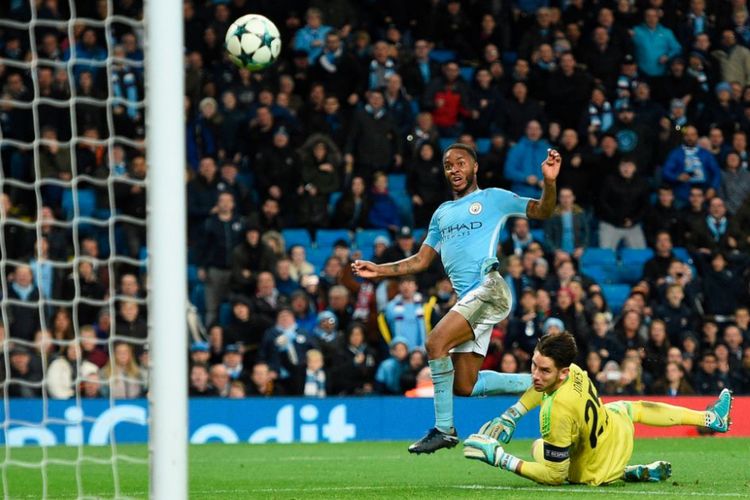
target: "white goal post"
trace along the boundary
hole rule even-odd
[[[150,317],[149,334],[152,356],[151,386],[149,395],[151,420],[149,442],[151,465],[151,498],[159,500],[187,500],[187,344],[186,321],[187,286],[185,174],[184,87],[182,0],[148,0],[145,6],[146,42],[145,58],[147,107],[146,116],[147,159],[149,166],[148,193],[149,305]]]

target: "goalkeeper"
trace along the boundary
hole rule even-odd
[[[671,466],[668,462],[658,461],[648,465],[627,466],[633,450],[634,422],[655,426],[671,426],[682,425],[703,426],[718,432],[727,432],[732,398],[730,392],[724,388],[715,404],[705,411],[696,411],[676,406],[645,401],[602,403],[592,382],[581,368],[572,363],[578,352],[573,336],[566,334],[543,337],[538,343],[532,359],[532,387],[502,415],[485,424],[478,434],[471,435],[464,443],[464,455],[512,472],[542,484],[557,485],[565,482],[594,485],[606,484],[623,479],[627,481],[658,481],[667,479],[671,474]],[[505,443],[510,441],[517,422],[526,412],[540,404],[540,438],[532,446],[533,461],[525,461],[505,452],[499,440]]]

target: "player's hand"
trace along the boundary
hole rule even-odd
[[[502,415],[487,422],[479,429],[479,433],[500,441],[506,444],[510,442],[515,431],[516,427],[516,421],[511,418],[507,413],[503,413]]]
[[[377,265],[370,261],[359,260],[355,260],[352,264],[352,272],[357,276],[364,278],[374,278],[380,276],[380,273],[378,272]]]
[[[559,173],[562,161],[561,156],[556,150],[552,149],[548,149],[548,155],[546,159],[541,166],[543,175],[545,180],[555,180]]]

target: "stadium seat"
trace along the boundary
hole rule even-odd
[[[315,248],[307,248],[306,251],[307,260],[315,267],[315,272],[318,273],[322,270],[325,265],[326,260],[332,255],[333,251],[333,247],[321,247],[319,246]]]
[[[319,229],[316,233],[316,238],[315,240],[316,246],[321,248],[332,247],[336,241],[343,239],[349,244],[351,244],[351,235],[349,231],[345,229]]]
[[[355,235],[355,244],[357,248],[364,251],[366,249],[373,249],[375,239],[379,236],[383,236],[387,238],[390,242],[391,240],[390,236],[387,230],[371,229],[363,229],[365,230],[358,231]]]
[[[692,258],[686,248],[682,247],[674,247],[672,251],[676,258],[681,261],[687,263],[692,264]]]
[[[622,309],[624,303],[630,295],[630,286],[625,284],[601,284],[602,291],[613,314],[619,314]]]
[[[440,151],[436,153],[436,156],[438,156],[448,147],[452,144],[456,142],[457,142],[458,138],[456,137],[450,137],[446,138],[440,138],[438,143],[440,150]]]
[[[461,67],[460,68],[460,75],[466,82],[466,83],[470,84],[473,82],[473,78],[475,73],[475,68],[470,66],[463,66]]]
[[[439,63],[443,63],[451,61],[457,59],[457,54],[455,51],[446,49],[435,49],[430,52],[430,59]]]
[[[616,282],[618,278],[617,273],[613,272],[613,268],[609,268],[597,265],[591,264],[590,265],[582,266],[580,270],[583,275],[594,280],[600,285],[607,284],[612,284]]]
[[[390,193],[407,193],[406,175],[404,174],[388,174],[388,189]]]
[[[308,248],[312,245],[310,234],[307,229],[291,228],[289,229],[282,229],[281,233],[284,238],[286,247],[288,249],[295,245],[301,245]]]
[[[585,267],[591,265],[597,265],[605,268],[609,271],[615,271],[617,267],[617,261],[615,252],[611,249],[599,248],[586,248],[581,258],[581,266]]]
[[[477,149],[477,153],[480,155],[486,154],[490,150],[491,144],[491,140],[488,138],[477,138],[476,141]]]
[[[427,229],[423,228],[415,228],[412,230],[412,234],[415,242],[419,243],[423,240],[426,235]]]
[[[92,189],[77,189],[78,200],[79,217],[93,217],[96,207],[96,192]],[[72,220],[75,214],[73,193],[72,189],[64,189],[62,197],[62,208],[67,220]]]
[[[646,261],[653,257],[653,250],[647,248],[641,249],[622,248],[620,254],[619,281],[630,284],[634,284],[642,278],[643,274],[643,267]]]

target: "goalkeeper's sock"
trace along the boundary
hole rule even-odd
[[[434,390],[435,427],[442,432],[449,433],[453,431],[453,396],[454,370],[452,359],[448,356],[429,361]]]
[[[683,425],[701,426],[702,427],[707,425],[707,411],[698,411],[668,404],[645,401],[637,401],[630,403],[632,411],[632,418],[634,422],[652,426],[665,427]]]
[[[531,384],[531,378],[530,374],[521,374],[499,373],[495,371],[487,370],[483,370],[478,373],[477,380],[470,396],[486,396],[513,393],[519,393],[528,389]]]

